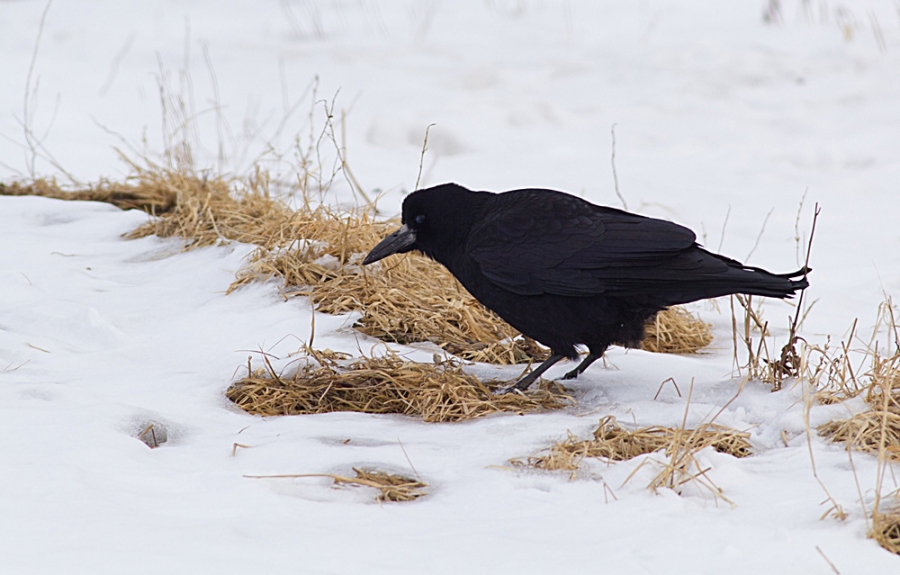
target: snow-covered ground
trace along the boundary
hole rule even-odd
[[[690,358],[617,350],[575,383],[579,405],[561,412],[525,416],[501,415],[461,424],[426,424],[398,417],[340,414],[262,420],[237,411],[222,394],[249,356],[260,348],[284,359],[310,336],[310,304],[300,297],[285,303],[271,283],[223,293],[253,246],[233,245],[181,253],[178,239],[121,239],[148,216],[103,205],[0,196],[0,571],[7,573],[282,573],[529,573],[568,572],[827,573],[829,559],[841,573],[893,573],[900,561],[868,539],[856,479],[868,504],[875,493],[875,459],[811,438],[818,476],[849,518],[819,520],[830,505],[811,468],[800,385],[775,393],[752,381],[716,421],[751,433],[757,454],[742,461],[711,452],[700,456],[734,507],[700,493],[645,490],[654,468],[647,464],[625,482],[642,460],[590,468],[581,478],[499,469],[509,458],[527,455],[572,431],[586,435],[606,413],[626,423],[680,425],[686,404],[669,385],[653,400],[662,381],[673,376],[683,391],[694,381],[689,426],[714,413],[737,393],[727,307],[693,306],[716,330],[710,351]],[[348,164],[367,192],[383,191],[381,211],[395,214],[405,191],[414,188],[425,129],[431,127],[422,183],[453,181],[481,190],[541,186],[577,192],[598,203],[617,205],[611,158],[614,125],[617,186],[629,209],[690,225],[710,248],[779,272],[798,268],[795,222],[803,244],[816,201],[822,208],[813,249],[810,300],[818,300],[802,329],[809,340],[843,336],[855,317],[869,331],[884,295],[900,295],[900,19],[893,2],[785,2],[767,24],[768,2],[412,1],[56,1],[49,6],[39,0],[0,1],[0,181],[49,175],[91,182],[128,173],[114,148],[153,155],[164,147],[163,125],[179,140],[177,105],[161,117],[160,90],[185,102],[199,167],[244,173],[259,156],[274,170],[291,170],[291,142],[308,142],[310,113],[320,130],[324,99],[342,117]],[[411,474],[410,463],[431,487],[429,496],[412,503],[379,505],[361,489],[333,489],[328,479],[247,479],[246,474],[343,473],[360,464]],[[357,354],[376,343],[349,329],[354,317],[316,316],[316,345]],[[151,422],[167,432],[168,442],[152,451],[134,436]],[[764,310],[773,325],[784,326],[791,307],[771,301]],[[813,427],[854,406],[813,406]],[[350,187],[339,175],[328,199],[347,201]],[[431,361],[431,350],[398,347],[411,360]],[[476,374],[514,376],[519,370],[477,366]],[[287,154],[277,164],[267,145]]]

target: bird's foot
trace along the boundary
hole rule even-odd
[[[564,375],[560,380],[568,380],[575,379],[589,367],[594,362],[601,357],[602,354],[596,354],[590,353],[585,358],[578,366]]]
[[[576,368],[568,372],[559,379],[563,380],[570,380],[578,378],[578,376],[582,373]]]
[[[494,392],[494,395],[504,395],[516,392],[523,392],[541,375],[533,373],[524,377],[514,384],[501,388]]]
[[[511,386],[498,390],[494,395],[503,395],[515,391],[524,391],[546,371],[550,367],[556,363],[565,356],[554,354],[542,363],[530,373]]]

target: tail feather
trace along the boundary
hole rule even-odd
[[[741,294],[754,295],[784,299],[790,299],[799,291],[805,289],[809,286],[807,275],[811,270],[805,267],[797,271],[783,274],[775,274],[761,268],[749,267],[742,267],[727,274],[728,281],[722,283],[719,287],[727,292],[720,295]]]
[[[808,288],[809,284],[806,276],[811,270],[806,268],[786,274],[774,274],[760,268],[746,267],[735,262],[726,273],[712,274],[701,279],[695,278],[682,283],[673,282],[664,294],[656,293],[650,299],[665,306],[688,303],[694,301],[719,297],[735,294],[742,294],[784,299],[792,299],[798,291]]]

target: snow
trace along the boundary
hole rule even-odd
[[[178,239],[122,239],[148,216],[100,204],[0,196],[0,446],[4,472],[0,481],[0,568],[4,573],[283,572],[321,573],[600,572],[794,573],[829,572],[825,556],[842,572],[895,573],[900,561],[867,538],[857,479],[866,505],[874,498],[876,460],[806,435],[803,389],[792,385],[780,392],[750,381],[716,422],[750,432],[757,454],[742,461],[709,451],[699,456],[734,507],[698,491],[650,493],[645,487],[657,468],[645,458],[611,465],[591,464],[579,477],[503,469],[507,459],[531,454],[571,432],[586,435],[605,414],[639,425],[680,425],[687,401],[662,381],[673,376],[683,394],[694,383],[688,425],[710,417],[737,394],[741,378],[733,371],[728,305],[692,307],[715,326],[711,351],[686,358],[617,349],[574,384],[579,405],[556,413],[496,416],[458,424],[427,424],[399,417],[344,414],[262,419],[240,412],[223,393],[250,356],[264,350],[286,362],[310,335],[310,306],[303,297],[284,302],[273,283],[250,285],[226,296],[224,292],[254,246],[235,244],[181,253]],[[817,300],[802,334],[813,341],[842,337],[855,317],[867,333],[883,298],[900,290],[896,187],[900,177],[900,22],[889,0],[848,4],[781,2],[781,22],[766,24],[766,2],[413,1],[301,2],[74,0],[50,4],[30,79],[29,70],[45,2],[0,2],[0,180],[49,175],[91,182],[128,173],[114,148],[153,154],[164,147],[158,78],[197,115],[190,136],[202,167],[243,174],[270,142],[284,157],[263,157],[274,170],[291,171],[291,142],[308,138],[312,92],[346,113],[346,159],[367,192],[384,191],[380,209],[390,215],[415,183],[425,129],[431,123],[422,184],[456,181],[478,190],[541,186],[572,191],[599,203],[617,205],[611,159],[613,125],[618,186],[630,209],[688,224],[710,248],[780,272],[799,267],[795,221],[804,244],[815,202],[822,208],[813,250],[810,298]],[[248,479],[251,474],[340,473],[365,465],[411,474],[410,463],[430,486],[428,496],[412,503],[379,505],[365,489],[333,488],[329,479]],[[315,347],[377,354],[380,344],[350,329],[356,316],[315,315]],[[813,427],[859,407],[853,404],[811,408]],[[783,339],[789,306],[767,301],[764,312]],[[818,477],[849,517],[819,519],[831,507],[811,468],[810,441]],[[134,437],[153,422],[168,441],[153,451]],[[339,176],[325,200],[352,201],[349,185]],[[473,374],[512,378],[522,369],[472,366]],[[411,360],[431,361],[431,349],[397,346]],[[43,140],[33,162],[22,124]]]

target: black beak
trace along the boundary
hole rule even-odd
[[[415,231],[409,228],[404,224],[401,228],[386,237],[371,250],[363,261],[363,265],[367,265],[378,261],[392,254],[402,252],[416,241],[416,235]]]

